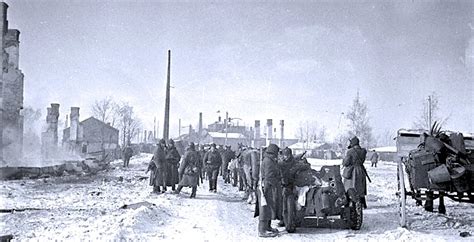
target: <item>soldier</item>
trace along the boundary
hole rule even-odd
[[[201,162],[199,152],[196,151],[194,143],[190,143],[190,145],[187,150],[183,157],[183,161],[179,168],[179,173],[180,181],[177,189],[175,193],[179,194],[184,186],[191,187],[192,191],[190,197],[191,199],[196,197],[197,186],[199,181],[199,177]]]
[[[279,207],[281,199],[281,194],[279,194],[279,189],[281,186],[281,176],[277,161],[279,148],[276,144],[270,144],[265,152],[261,168],[261,189],[258,194],[259,202],[259,214],[258,233],[260,237],[274,237],[278,235],[278,230],[271,228],[271,219],[281,219],[281,210]]]
[[[217,178],[220,166],[222,165],[222,160],[220,155],[216,148],[216,144],[213,143],[210,150],[205,154],[203,161],[205,165],[207,176],[209,180],[209,191],[213,191],[215,194],[217,191]]]
[[[259,151],[258,151],[254,149],[250,148],[245,152],[243,154],[243,168],[245,179],[244,177],[245,185],[245,190],[247,199],[247,203],[251,204],[255,202],[255,192],[256,186],[255,186],[258,180],[258,173],[256,174],[253,172],[258,171],[260,158],[259,160]]]
[[[279,166],[282,177],[282,214],[283,220],[280,220],[279,226],[285,226],[287,231],[292,234],[295,230],[295,224],[294,217],[296,213],[296,209],[295,205],[297,197],[297,193],[295,189],[295,185],[296,177],[298,171],[309,169],[311,168],[310,164],[304,161],[306,160],[296,160],[292,153],[292,149],[288,148],[283,149],[281,158],[279,161]]]
[[[360,197],[360,201],[363,207],[367,208],[366,200],[365,197],[367,194],[366,176],[367,176],[365,168],[363,164],[366,158],[366,149],[360,147],[358,138],[355,135],[350,141],[350,146],[349,144],[348,149],[346,156],[343,160],[342,164],[344,167],[343,174],[343,178],[344,186],[346,191],[351,188],[355,188],[356,195]]]
[[[129,142],[125,148],[124,147],[123,154],[123,167],[128,167],[129,165],[130,158],[133,156],[133,150],[130,146],[130,144]]]
[[[238,181],[238,158],[234,157],[236,158],[231,159],[231,161],[228,166],[230,174],[230,176],[232,181],[232,185],[233,187],[237,187]]]
[[[238,179],[239,191],[244,191],[245,189],[246,180],[244,170],[244,156],[247,151],[247,147],[240,145],[239,152],[237,155],[237,162],[238,160],[237,167],[237,173]]]
[[[179,182],[178,173],[179,162],[181,157],[175,146],[174,140],[170,139],[168,143],[168,146],[166,152],[166,157],[168,181],[170,182],[173,191],[175,191],[175,185]]]
[[[234,157],[235,159],[235,154],[231,149],[231,145],[227,146],[226,147],[222,154],[222,161],[223,163],[221,168],[222,170],[223,178],[225,183],[230,183],[229,166],[229,164]]]
[[[166,156],[165,152],[166,144],[164,139],[161,139],[154,153],[153,160],[152,160],[154,164],[155,168],[154,181],[153,185],[154,187],[153,192],[156,193],[160,193],[160,186],[163,186],[163,193],[167,190],[166,187],[167,169],[166,160]]]
[[[378,153],[374,150],[373,149],[373,153],[370,159],[371,159],[371,167],[375,167],[373,166],[377,167],[377,164],[379,157]]]
[[[200,157],[200,159],[202,162],[200,172],[201,172],[200,177],[201,183],[203,183],[203,179],[207,178],[206,177],[206,174],[204,161],[204,157],[207,151],[205,146],[204,145],[200,145],[199,153]]]

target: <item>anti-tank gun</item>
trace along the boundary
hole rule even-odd
[[[331,227],[350,228],[355,230],[359,230],[362,224],[363,215],[362,210],[362,205],[354,190],[350,188],[346,193],[343,183],[339,165],[327,166],[322,166],[320,170],[311,169],[311,165],[308,161],[303,154],[295,156],[296,164],[293,169],[297,170],[295,177],[295,183],[297,196],[295,206],[296,213],[288,220],[293,222],[294,227]],[[285,224],[288,227],[292,227]]]

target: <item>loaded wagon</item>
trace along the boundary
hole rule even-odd
[[[429,132],[422,130],[408,130],[402,129],[397,132],[397,154],[399,158],[397,166],[398,190],[397,195],[399,199],[400,225],[406,227],[407,214],[406,211],[406,196],[410,197],[414,199],[417,205],[422,205],[423,201],[425,202],[424,207],[426,211],[433,212],[433,200],[439,199],[438,213],[445,213],[444,196],[459,202],[474,203],[474,136],[471,134],[465,134],[447,131],[441,131],[440,127],[435,123]]]

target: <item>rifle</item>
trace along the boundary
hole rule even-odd
[[[364,173],[370,183],[372,182],[369,176],[368,175],[367,171],[364,165],[363,164],[364,160],[362,160],[357,152],[356,153],[357,157],[361,162],[361,166]]]
[[[296,158],[296,160],[300,160],[303,159],[304,155],[308,152],[306,151],[305,150],[302,154],[298,155],[294,158]]]
[[[156,166],[153,161],[153,157],[152,160],[151,159],[148,165],[147,172],[146,170],[145,174],[149,172],[150,171],[154,171],[156,168]]]
[[[370,183],[372,182],[368,174],[364,165],[362,164],[361,166],[364,173]]]

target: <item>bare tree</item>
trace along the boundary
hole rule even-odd
[[[298,138],[300,142],[310,143],[311,142],[324,142],[326,137],[326,132],[325,127],[323,127],[319,128],[318,123],[315,121],[309,121],[307,120],[299,123],[299,126],[296,133]]]
[[[134,116],[133,107],[128,104],[129,103],[125,103],[118,107],[118,109],[119,125],[121,133],[122,141],[122,145],[125,145],[131,142],[132,139],[138,134],[140,126],[141,126],[141,122]]]
[[[101,100],[96,100],[92,106],[92,112],[93,116],[105,123],[110,123],[111,127],[115,127],[115,123],[117,116],[118,110],[118,106],[115,102],[111,97],[107,97]]]
[[[393,146],[395,143],[394,139],[396,136],[396,132],[391,131],[389,130],[385,130],[385,131],[377,136],[377,145],[386,146]]]
[[[327,140],[327,136],[326,127],[324,126],[322,126],[319,130],[318,138],[320,142],[325,143]]]
[[[350,125],[349,135],[353,136],[354,135],[358,137],[361,141],[364,146],[368,147],[373,144],[372,129],[370,125],[369,126],[368,109],[366,103],[361,101],[358,92],[357,95],[353,101],[352,106],[350,106],[349,110],[346,115],[346,118],[350,121],[349,127]]]
[[[444,118],[439,115],[439,99],[438,95],[434,92],[432,92],[432,94],[428,96],[428,98],[423,101],[423,106],[421,114],[415,121],[413,124],[414,128],[419,129],[429,130],[434,122],[435,121],[436,121],[442,126],[444,126],[449,118],[449,116],[445,117]]]
[[[101,100],[96,100],[92,106],[92,113],[94,117],[98,119],[104,123],[109,124],[113,127],[115,127],[115,121],[118,115],[118,106],[111,97],[107,97]],[[106,137],[105,126],[102,126],[99,136],[100,140],[101,146],[102,157],[105,157],[105,144],[108,140],[110,143],[109,137]]]

